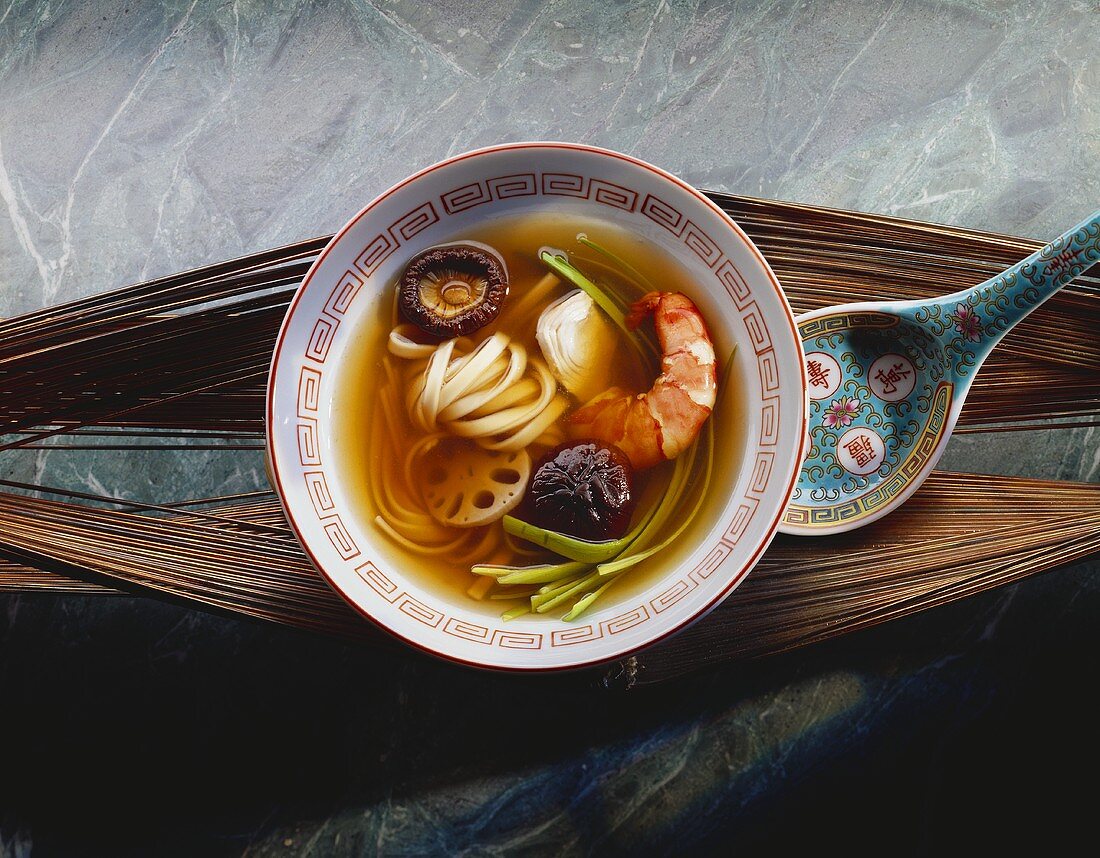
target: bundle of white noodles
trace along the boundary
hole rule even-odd
[[[415,326],[398,323],[391,331],[383,364],[387,379],[380,390],[380,406],[373,413],[371,450],[403,465],[400,472],[388,467],[370,466],[370,491],[378,526],[395,541],[416,554],[447,557],[456,563],[504,562],[518,554],[535,556],[541,553],[513,543],[498,523],[459,532],[434,520],[416,489],[426,468],[424,460],[445,437],[466,438],[489,450],[516,451],[535,445],[549,447],[561,443],[565,436],[555,424],[569,406],[567,398],[557,393],[557,383],[546,364],[519,343],[499,331],[476,343],[465,337],[434,344],[417,343]],[[533,317],[560,281],[549,274],[504,314],[518,330],[533,326]],[[410,445],[401,443],[408,435],[404,419],[422,435]],[[470,593],[480,598],[487,588],[480,578]]]
[[[535,442],[556,443],[557,434],[550,429],[569,405],[568,399],[557,393],[557,382],[544,361],[527,354],[526,348],[503,333],[495,333],[475,345],[467,338],[452,339],[437,345],[419,343],[410,338],[411,326],[401,325],[391,331],[388,348],[390,354],[409,363],[404,373],[405,406],[412,425],[427,434],[442,432],[452,436],[470,439],[486,449],[509,452],[523,449]]]
[[[376,524],[396,542],[416,554],[454,557],[458,563],[465,563],[487,554],[498,556],[502,538],[501,529],[492,527],[472,528],[462,531],[456,536],[454,530],[439,523],[429,514],[423,500],[412,488],[418,484],[411,477],[417,470],[417,464],[443,437],[442,433],[428,434],[406,449],[399,442],[404,436],[398,393],[400,379],[391,361],[387,359],[384,363],[387,379],[380,392],[380,406],[372,414],[370,449],[382,460],[403,462],[402,472],[373,462],[368,469],[370,496],[374,507]]]

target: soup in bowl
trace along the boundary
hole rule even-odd
[[[805,384],[801,350],[790,309],[768,264],[741,230],[706,197],[666,172],[625,155],[570,143],[519,143],[478,150],[429,167],[374,199],[334,237],[307,274],[278,336],[268,396],[268,441],[273,480],[294,531],[321,574],[358,612],[412,645],[457,662],[502,669],[549,671],[612,660],[657,641],[705,615],[743,580],[770,542],[793,489],[805,437]]]

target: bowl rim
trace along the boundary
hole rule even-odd
[[[416,650],[451,663],[479,669],[512,674],[557,673],[594,667],[625,658],[660,643],[704,618],[728,597],[752,571],[774,539],[796,485],[805,451],[808,410],[805,393],[808,384],[802,345],[793,311],[774,271],[753,241],[735,221],[705,194],[668,171],[631,155],[588,144],[559,141],[518,141],[480,147],[448,157],[413,173],[375,196],[336,232],[310,266],[296,290],[281,323],[270,363],[265,408],[267,458],[274,488],[292,531],[311,564],[326,583],[342,600],[375,627]],[[358,222],[385,199],[424,176],[468,159],[501,151],[527,149],[546,148],[577,151],[611,157],[651,172],[668,181],[712,210],[726,227],[734,232],[761,265],[778,299],[798,354],[798,375],[802,392],[797,404],[800,428],[793,461],[800,464],[793,468],[784,492],[786,500],[780,504],[758,545],[723,589],[691,615],[643,643],[593,658],[552,665],[506,665],[468,659],[409,638],[371,614],[347,594],[328,573],[310,548],[288,502],[274,449],[275,378],[283,347],[296,310],[309,284],[329,253]]]

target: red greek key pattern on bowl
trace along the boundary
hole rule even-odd
[[[362,273],[365,278],[369,278],[374,272],[399,246],[399,241],[387,234],[379,234],[369,242],[363,251],[355,260],[355,267]]]
[[[494,644],[506,649],[540,649],[543,645],[543,635],[536,633],[510,632],[499,629],[494,629],[493,645]]]
[[[677,209],[654,195],[646,194],[639,211],[648,218],[663,227],[675,236],[680,237],[684,231],[686,220],[685,216]]]
[[[318,518],[323,518],[335,510],[335,504],[329,491],[325,476],[323,471],[311,471],[304,475],[307,490],[316,511]]]
[[[405,242],[445,218],[494,200],[537,195],[573,197],[640,214],[677,238],[711,269],[718,283],[740,312],[756,357],[761,386],[765,394],[760,415],[759,446],[776,447],[780,430],[779,370],[768,325],[740,271],[707,232],[666,201],[600,178],[564,173],[519,173],[489,178],[458,187],[438,196],[439,209],[429,200],[408,212],[371,240],[334,287],[314,325],[303,357],[323,365],[345,316],[368,278]],[[672,583],[658,596],[612,618],[595,623],[551,629],[549,634],[500,628],[450,616],[412,596],[369,559],[362,563],[360,551],[343,522],[321,466],[321,441],[317,422],[323,377],[320,370],[302,365],[298,389],[298,451],[306,486],[315,512],[331,544],[345,561],[359,560],[354,572],[380,599],[411,618],[442,633],[487,646],[516,649],[571,646],[622,633],[643,624],[693,593],[728,557],[748,529],[771,478],[776,453],[759,450],[753,460],[746,497],[741,498],[721,538],[686,576]]]
[[[719,542],[714,548],[692,571],[689,575],[696,577],[701,580],[708,578],[721,564],[732,551],[731,547],[723,542]]]
[[[727,260],[716,268],[716,275],[728,294],[733,300],[735,305],[739,310],[743,310],[751,298],[751,293],[745,281],[736,267],[731,261]]]
[[[779,372],[774,350],[769,350],[758,355],[757,362],[762,389],[766,393],[778,392],[780,385]]]
[[[498,628],[494,629],[474,623],[454,618],[447,618],[442,630],[444,633],[480,644],[489,646],[494,645],[509,649],[537,649],[542,646],[543,636],[537,633],[529,633],[503,630]]]
[[[438,628],[444,619],[445,615],[437,610],[428,606],[405,593],[403,598],[398,603],[398,608],[401,612],[418,621],[433,628]]]
[[[603,637],[602,626],[585,625],[563,629],[559,629],[551,631],[551,646],[567,646],[597,639]]]
[[[551,196],[569,196],[587,199],[589,195],[589,178],[578,175],[559,173],[544,173],[542,179],[542,190],[544,195]]]
[[[489,645],[492,641],[492,633],[490,628],[454,618],[448,618],[443,628],[445,633],[481,644]]]
[[[694,581],[690,576],[687,578],[679,580],[670,588],[649,603],[655,613],[660,613],[677,602],[685,595],[693,590],[698,586],[698,582]]]
[[[339,323],[323,315],[317,321],[305,352],[306,356],[320,363],[324,363],[326,359],[337,327]]]
[[[731,552],[732,548],[724,542],[719,542],[708,554],[685,578],[678,581],[648,604],[655,613],[660,613],[675,604],[703,583],[721,564]]]
[[[757,355],[772,349],[772,342],[762,315],[757,304],[753,301],[745,309],[742,314],[750,339]]]
[[[600,624],[610,636],[628,630],[651,618],[646,605],[640,605],[633,609]]]
[[[538,183],[535,173],[527,174],[513,174],[491,178],[468,184],[444,193],[440,195],[440,201],[446,214],[454,214],[474,207],[495,199],[500,200],[515,197],[538,195]]]
[[[594,200],[599,203],[627,211],[633,211],[638,199],[638,193],[634,191],[604,180],[592,179],[591,184]]]
[[[321,460],[317,437],[317,424],[315,420],[304,419],[297,426],[297,434],[299,458],[299,463],[302,467],[317,466],[321,465]]]
[[[310,367],[304,365],[300,371],[298,394],[298,417],[305,417],[317,413],[319,404],[320,389],[322,376],[321,372]]]
[[[360,551],[338,514],[334,515],[331,520],[321,519],[324,523],[323,528],[330,542],[345,561],[352,559],[360,555]]]
[[[389,233],[399,245],[402,241],[407,241],[423,230],[431,226],[439,221],[439,217],[432,203],[428,201],[405,215],[388,228]]]
[[[350,308],[354,300],[359,293],[363,285],[363,279],[349,269],[334,288],[324,308],[325,313],[337,320],[343,317]]]
[[[491,196],[482,182],[475,182],[449,191],[441,195],[440,199],[445,212],[449,215],[464,211],[491,200]]]
[[[685,244],[709,267],[714,268],[723,257],[720,250],[707,234],[692,222],[688,221],[682,237]]]
[[[505,199],[515,197],[536,195],[538,191],[536,176],[532,173],[505,176],[488,179],[487,183],[492,196],[497,199]]]
[[[755,497],[749,495],[740,503],[730,524],[724,534],[724,539],[731,544],[736,544],[743,535],[747,528],[759,505],[759,500]]]
[[[752,477],[750,483],[750,490],[757,493],[763,493],[767,486],[771,473],[775,458],[775,452],[758,452],[753,468]]]
[[[393,581],[389,578],[369,560],[355,569],[359,577],[379,595],[388,602],[393,603],[404,594]]]
[[[780,402],[778,397],[768,397],[763,400],[761,411],[761,425],[759,439],[760,446],[774,446],[778,443]]]

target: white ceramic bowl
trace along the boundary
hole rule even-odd
[[[805,384],[802,354],[792,314],[773,272],[747,236],[713,202],[669,173],[625,155],[586,146],[560,143],[518,143],[487,148],[455,157],[421,171],[377,197],[340,230],[309,271],[288,312],[275,348],[268,398],[268,443],[275,485],[301,544],[330,585],[364,616],[416,647],[457,662],[500,669],[549,670],[579,667],[620,657],[670,635],[706,614],[742,581],[771,541],[794,486],[805,437]],[[392,284],[412,256],[491,216],[551,208],[609,221],[671,253],[691,277],[690,293],[702,309],[722,355],[738,344],[735,378],[744,388],[744,449],[736,476],[711,490],[719,496],[707,504],[712,525],[675,567],[637,591],[614,597],[614,588],[576,623],[539,615],[504,623],[484,605],[459,594],[448,598],[403,571],[392,547],[355,506],[332,439],[332,410],[342,359],[361,315],[392,296]]]

